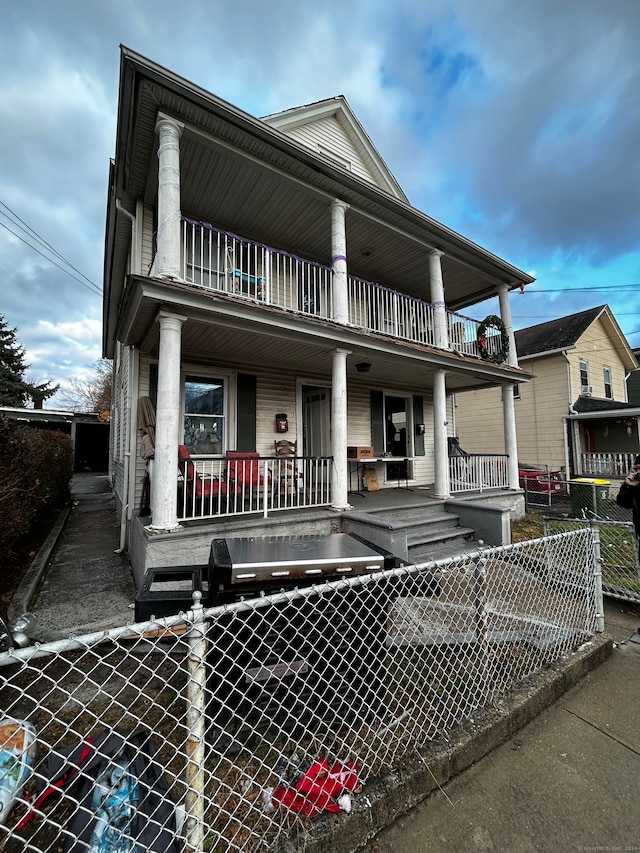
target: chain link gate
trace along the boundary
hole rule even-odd
[[[87,776],[81,763],[74,764],[69,782],[34,809],[34,796],[48,785],[47,758],[87,744],[107,731],[127,738],[142,730],[158,742],[152,765],[166,782],[169,816],[145,815],[146,827],[173,831],[178,851],[262,851],[295,826],[302,828],[315,807],[338,810],[336,788],[319,801],[301,786],[317,765],[346,772],[328,774],[342,780],[348,792],[401,764],[404,757],[437,737],[448,736],[480,709],[490,707],[515,685],[587,642],[603,627],[595,530],[585,526],[541,539],[420,566],[394,569],[203,609],[198,600],[187,614],[0,654],[0,704],[6,717],[32,722],[38,736],[32,775],[0,829],[0,850],[51,853],[72,847],[71,817],[95,821],[94,809],[79,800],[78,787]],[[329,638],[332,656],[318,660],[305,638]],[[419,595],[419,579],[437,577],[438,589]],[[134,820],[124,834],[138,838]],[[140,803],[144,802],[145,780],[139,778]],[[370,632],[363,648],[362,625]],[[293,607],[296,619],[282,619]]]

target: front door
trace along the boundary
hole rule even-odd
[[[308,457],[327,457],[331,455],[330,410],[331,404],[331,388],[303,385],[302,390],[303,420],[303,456]]]

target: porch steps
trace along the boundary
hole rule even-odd
[[[402,530],[406,538],[408,561],[412,564],[422,563],[465,554],[483,547],[474,537],[475,533],[473,529],[461,525],[457,514],[444,510],[442,502],[434,501],[433,503],[394,509],[381,509],[370,514],[384,513],[384,520],[393,528],[396,535]]]

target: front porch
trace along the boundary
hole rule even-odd
[[[140,587],[147,568],[207,564],[213,538],[318,534],[328,535],[343,532],[356,534],[388,550],[409,563],[420,563],[469,552],[481,547],[481,543],[498,545],[510,543],[510,520],[524,514],[523,493],[504,489],[488,489],[445,500],[435,499],[433,484],[411,488],[387,488],[353,495],[350,507],[339,514],[325,506],[286,508],[267,518],[260,512],[204,518],[182,519],[180,529],[170,532],[154,533],[145,523],[148,519],[136,515],[132,519],[129,551],[136,587]]]

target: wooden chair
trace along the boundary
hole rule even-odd
[[[297,493],[297,483],[298,475],[296,459],[297,455],[297,442],[284,439],[274,441],[274,454],[278,459],[278,476],[280,488],[285,494],[294,495]]]

